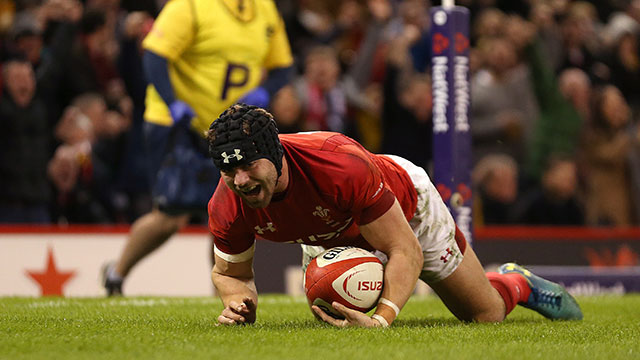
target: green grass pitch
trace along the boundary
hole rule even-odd
[[[640,359],[640,295],[585,297],[578,298],[586,317],[582,322],[549,321],[529,310],[519,307],[502,324],[468,324],[457,321],[435,296],[415,297],[410,300],[393,326],[387,329],[338,329],[316,321],[311,314],[303,298],[280,295],[261,295],[257,323],[252,326],[215,326],[215,320],[221,309],[221,302],[215,298],[177,298],[139,297],[112,299],[92,298],[0,298],[0,359],[306,359],[475,359]]]

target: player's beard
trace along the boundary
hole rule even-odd
[[[277,173],[274,168],[272,172],[270,171],[265,177],[265,178],[257,182],[259,189],[259,193],[249,195],[240,191],[236,191],[236,192],[250,208],[263,208],[267,207],[270,203],[275,191],[276,186],[278,182],[278,178]]]

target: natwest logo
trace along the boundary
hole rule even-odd
[[[455,107],[455,131],[460,132],[468,132],[470,128],[468,118],[468,111],[470,104],[470,88],[468,79],[469,59],[465,56],[456,56],[454,62],[455,60],[453,75],[454,79]]]
[[[440,33],[436,33],[433,35],[432,42],[432,50],[434,54],[439,55],[446,50],[449,46],[449,40],[447,37]]]
[[[448,67],[448,58],[445,56],[437,56],[433,58],[432,76],[433,88],[433,133],[444,133],[448,131],[449,127],[447,120],[447,109],[449,102],[449,88],[447,80]]]
[[[455,45],[456,53],[460,54],[461,53],[462,53],[469,48],[469,42],[468,38],[462,33],[458,32],[455,35]]]
[[[444,184],[440,183],[436,185],[436,188],[437,190],[444,202],[446,202],[448,201],[452,194],[452,193],[451,189]]]
[[[465,203],[470,199],[471,199],[472,192],[470,188],[466,184],[462,183],[461,183],[457,185],[457,192],[461,194],[463,201],[463,203]]]

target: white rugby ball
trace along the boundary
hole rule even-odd
[[[351,247],[334,247],[323,252],[310,262],[305,272],[304,288],[309,304],[318,306],[329,315],[335,318],[343,318],[343,316],[332,307],[331,303],[335,301],[350,308],[363,312],[369,311],[375,307],[382,291],[383,283],[383,266],[379,259],[370,252],[361,248]]]

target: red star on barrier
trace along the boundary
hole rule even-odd
[[[63,292],[63,288],[66,282],[75,275],[75,271],[59,271],[56,266],[52,249],[48,247],[48,256],[46,269],[42,272],[27,270],[27,275],[37,282],[41,289],[41,296],[64,296]]]

